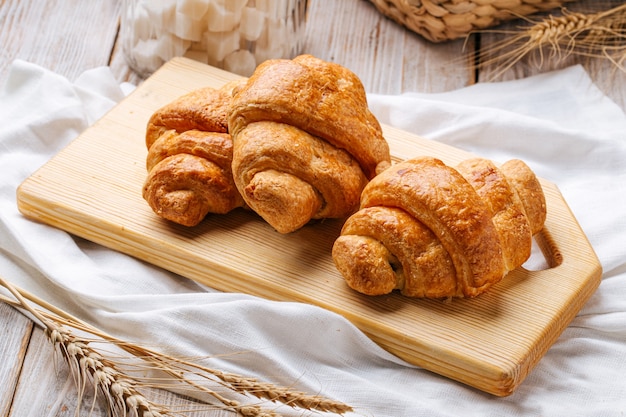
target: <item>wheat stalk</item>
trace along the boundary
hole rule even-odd
[[[535,52],[533,65],[541,68],[546,57],[560,61],[572,55],[593,58],[606,58],[620,70],[624,71],[623,62],[626,57],[626,3],[608,10],[591,13],[572,12],[563,8],[561,16],[555,17],[551,15],[539,21],[534,21],[527,17],[519,16],[531,25],[511,31],[501,30],[486,30],[477,33],[494,33],[506,35],[504,39],[478,51],[475,56],[475,67],[482,68],[494,65],[495,69],[492,79],[497,78],[531,53]]]
[[[91,381],[94,387],[105,399],[107,407],[111,415],[138,416],[148,417],[172,416],[172,412],[164,406],[154,403],[144,396],[136,387],[141,385],[138,381],[119,370],[115,363],[104,358],[86,342],[78,338],[67,329],[50,322],[50,326],[46,326],[46,335],[63,357],[70,368],[70,372],[79,391],[79,404],[83,396],[88,382]],[[94,400],[98,397],[94,394]]]
[[[217,386],[231,393],[252,396],[271,403],[280,403],[300,409],[341,415],[352,410],[349,405],[317,395],[311,395],[251,378],[210,368],[188,360],[174,357],[137,344],[118,339],[74,317],[39,298],[17,287],[0,277],[0,285],[9,290],[15,299],[0,295],[0,300],[28,312],[41,323],[49,339],[68,365],[78,391],[79,405],[89,383],[94,387],[94,403],[100,393],[111,416],[137,417],[184,416],[183,412],[176,411],[165,405],[153,402],[142,392],[142,388],[183,389],[205,394],[217,401],[219,407],[245,417],[276,417],[280,415],[257,404],[242,404],[221,394],[213,387]],[[142,362],[144,368],[161,372],[165,377],[148,381],[129,374],[128,369],[119,362],[105,357],[92,346],[89,339],[76,336],[69,328],[96,336],[99,340],[116,346]]]

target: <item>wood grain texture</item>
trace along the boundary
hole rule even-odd
[[[60,417],[72,417],[78,405],[75,386],[67,368],[60,355],[56,354],[41,328],[36,327],[29,344],[27,355],[24,362],[24,369],[15,393],[14,404],[11,415],[18,416],[42,416],[46,415]],[[91,402],[86,402],[81,409],[81,415],[88,415]],[[96,411],[101,411],[97,406]]]
[[[323,1],[311,1],[303,53],[309,53],[324,60],[336,62],[350,69],[358,75],[369,93],[398,94],[408,91],[433,92],[447,91],[463,87],[473,83],[473,73],[463,61],[460,66],[458,60],[470,55],[473,45],[473,40],[466,46],[462,40],[436,46],[414,33],[409,31],[378,13],[372,3],[366,0],[349,0],[337,2],[331,8]]]
[[[386,349],[410,362],[495,395],[504,396],[513,392],[573,318],[598,285],[601,271],[597,258],[557,188],[552,184],[543,181],[549,212],[543,237],[554,268],[541,271],[516,270],[486,294],[471,300],[438,301],[409,299],[396,294],[379,297],[367,297],[350,290],[334,267],[329,251],[341,228],[340,219],[315,223],[289,235],[278,234],[253,213],[240,210],[224,216],[211,216],[194,229],[172,225],[155,216],[141,197],[141,187],[146,176],[144,135],[146,122],[154,110],[184,93],[203,86],[219,87],[236,76],[180,57],[165,65],[125,100],[21,185],[18,191],[18,207],[27,216],[136,257],[223,291],[242,292],[270,299],[303,302],[320,306],[343,315]],[[385,126],[385,133],[395,160],[421,155],[432,155],[452,164],[470,156],[467,152]]]
[[[33,324],[30,320],[15,309],[4,303],[0,303],[0,316],[2,319],[0,322],[0,352],[2,352],[2,366],[0,366],[0,387],[4,387],[0,392],[0,416],[7,416],[10,410],[17,383],[19,379],[30,338],[33,326]]]
[[[0,86],[4,83],[10,63],[15,59],[22,59],[59,73],[72,80],[86,70],[108,64],[118,28],[117,23],[120,10],[120,1],[100,0],[87,1],[75,0],[48,0],[44,2],[38,1],[1,1],[0,6],[0,55]]]

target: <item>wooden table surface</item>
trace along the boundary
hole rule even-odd
[[[444,92],[492,79],[497,67],[487,66],[476,70],[469,68],[470,58],[477,44],[484,48],[498,41],[503,35],[488,34],[472,35],[467,42],[463,39],[440,44],[433,44],[384,17],[367,0],[310,0],[304,48],[303,52],[344,65],[356,73],[370,93],[397,94],[410,91],[423,92]],[[47,0],[1,0],[0,5],[0,84],[4,85],[11,62],[17,58],[40,65],[73,80],[84,71],[98,66],[109,65],[118,80],[140,83],[141,79],[128,68],[117,39],[122,0]],[[42,330],[21,313],[6,305],[0,303],[0,416],[73,416],[76,408],[76,389],[64,365],[53,351]],[[578,63],[585,67],[598,86],[622,108],[626,108],[626,76],[606,60],[571,57],[565,60],[547,59],[542,67],[533,66],[529,60],[522,60],[494,80],[516,79]],[[617,1],[582,0],[570,5],[570,9],[586,10],[606,10],[623,2]],[[86,416],[91,405],[88,398],[83,405]],[[93,416],[106,415],[97,406]],[[514,28],[515,22],[504,26]],[[223,415],[213,412],[205,415]]]

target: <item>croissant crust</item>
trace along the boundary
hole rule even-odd
[[[218,90],[209,87],[198,89],[182,96],[156,111],[149,120],[146,131],[146,146],[149,150],[153,143],[167,130],[173,130],[180,132],[195,130],[224,133],[228,133],[228,123],[227,119],[229,105],[232,98],[232,85],[227,85],[226,87]]]
[[[301,227],[311,219],[334,218],[345,217],[357,210],[360,194],[367,181],[358,164],[344,151],[334,147],[323,140],[308,134],[290,125],[272,122],[256,122],[249,125],[238,134],[234,142],[233,161],[234,182],[239,185],[248,206],[264,218],[279,232],[288,233]]]
[[[368,179],[390,165],[389,149],[379,124],[368,108],[364,89],[357,77],[344,67],[317,59],[309,55],[303,55],[291,60],[271,60],[261,64],[247,82],[235,90],[230,110],[228,126],[234,142],[233,157],[233,175],[236,186],[249,207],[262,217],[280,233],[289,233],[298,229],[313,219],[346,217],[358,209],[360,194]]]
[[[490,161],[478,158],[464,161],[455,168],[446,165],[437,158],[423,157],[402,162],[388,169],[372,180],[363,191],[360,210],[348,219],[333,247],[333,260],[350,287],[368,295],[386,294],[398,288],[406,296],[435,298],[452,297],[473,297],[482,293],[499,281],[511,270],[521,266],[530,256],[533,233],[542,229],[545,218],[546,205],[541,186],[534,174],[522,161],[512,160],[498,168]]]
[[[232,139],[227,130],[227,115],[233,89],[237,84],[231,83],[218,90],[211,88],[203,88],[184,95],[156,111],[150,118],[146,131],[146,144],[148,151],[146,162],[148,173],[143,189],[143,196],[155,213],[165,219],[187,226],[194,226],[204,219],[208,213],[224,214],[245,204],[234,183],[232,176],[232,156],[233,148]]]
[[[302,55],[290,60],[270,60],[259,65],[246,84],[235,95],[229,120],[230,133],[234,136],[248,124],[257,121],[273,121],[296,126],[312,135],[322,138],[339,148],[345,150],[358,161],[366,175],[370,179],[390,165],[389,147],[382,134],[381,126],[368,108],[364,87],[356,75],[340,65],[323,61],[309,55]]]

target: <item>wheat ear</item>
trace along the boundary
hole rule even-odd
[[[538,53],[534,65],[541,68],[547,56],[552,59],[562,60],[572,55],[594,58],[606,58],[616,65],[618,69],[624,71],[622,63],[626,56],[626,3],[608,10],[594,13],[571,12],[563,8],[561,16],[555,17],[551,15],[539,21],[534,21],[527,17],[519,17],[531,24],[512,31],[498,30],[486,30],[477,33],[494,33],[506,35],[505,39],[477,52],[475,56],[476,66],[482,68],[490,66],[496,67],[492,80],[500,76],[533,51]]]
[[[150,401],[138,388],[151,385],[129,375],[114,361],[103,357],[90,345],[88,340],[75,336],[67,327],[89,333],[124,350],[135,358],[147,363],[149,368],[161,371],[170,377],[167,381],[160,381],[159,387],[172,387],[182,385],[193,391],[207,394],[218,401],[224,409],[230,410],[243,417],[278,417],[275,412],[263,408],[257,404],[242,404],[226,397],[201,382],[216,384],[234,393],[253,396],[259,399],[285,404],[291,407],[320,412],[326,412],[340,415],[353,410],[349,405],[317,395],[310,395],[250,378],[209,368],[184,359],[176,358],[133,343],[118,339],[76,318],[33,295],[16,287],[0,277],[0,284],[9,290],[15,299],[0,295],[0,300],[29,312],[44,326],[46,334],[68,364],[79,391],[79,400],[81,399],[88,381],[92,383],[96,391],[104,396],[108,408],[113,416],[145,417],[170,416],[182,416],[182,413],[173,411],[166,406]],[[43,308],[35,308],[31,303]]]
[[[100,355],[86,342],[77,338],[67,329],[59,325],[45,312],[30,305],[23,296],[23,292],[0,277],[0,284],[8,289],[15,298],[15,302],[3,296],[2,300],[11,305],[22,308],[34,316],[44,327],[45,334],[64,359],[68,365],[78,391],[78,404],[75,415],[79,416],[80,405],[88,382],[92,382],[95,389],[104,396],[110,414],[114,416],[143,417],[164,417],[173,415],[165,407],[154,403],[149,400],[135,388],[137,384],[135,380],[117,369],[115,363],[108,361]]]
[[[150,400],[136,388],[140,383],[120,370],[115,363],[104,358],[86,342],[78,338],[67,329],[56,325],[52,322],[45,329],[48,338],[62,355],[69,367],[75,383],[79,391],[79,404],[89,381],[98,392],[94,395],[94,401],[98,397],[97,393],[104,397],[108,409],[111,415],[122,416],[164,417],[174,415],[167,407],[155,403]],[[77,417],[80,407],[77,407]]]

